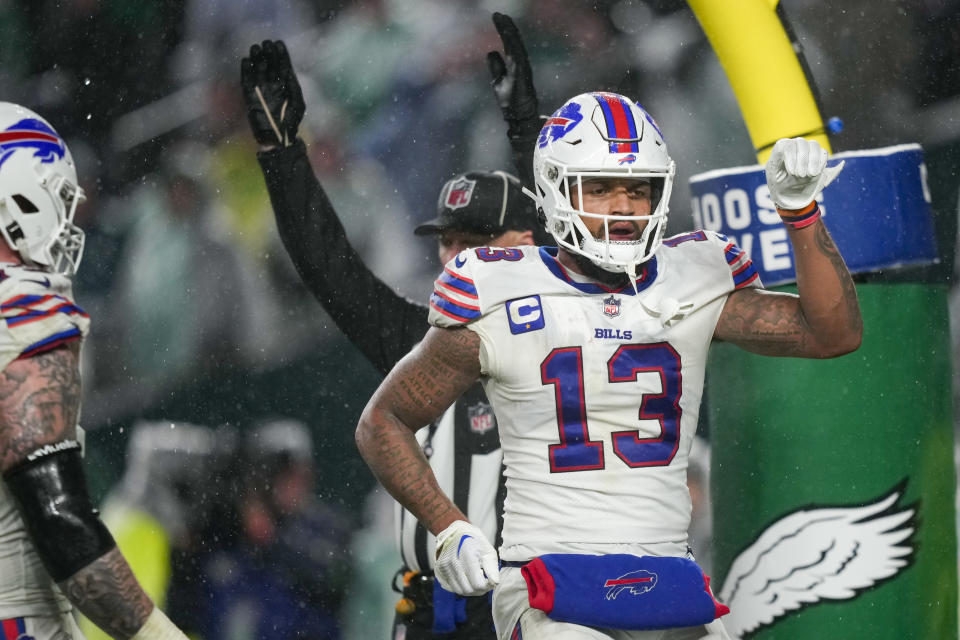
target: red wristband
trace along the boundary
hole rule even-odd
[[[777,208],[777,211],[784,223],[796,229],[801,229],[812,224],[821,217],[821,211],[816,201],[813,201],[807,206],[800,210],[788,210]]]

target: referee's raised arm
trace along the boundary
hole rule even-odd
[[[423,336],[427,328],[427,308],[400,295],[373,274],[351,244],[331,202],[312,170],[303,141],[297,137],[297,130],[305,109],[299,83],[282,42],[267,41],[252,47],[250,56],[241,63],[241,82],[249,120],[254,135],[261,147],[258,157],[263,172],[282,241],[303,281],[348,338],[382,374],[386,374]]]

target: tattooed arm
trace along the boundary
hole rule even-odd
[[[854,283],[842,258],[822,221],[818,221],[800,230],[787,226],[795,255],[798,295],[751,289],[738,290],[728,297],[714,334],[714,338],[731,342],[749,351],[764,355],[821,358],[837,357],[855,350],[860,346],[863,327]]]
[[[143,625],[155,606],[140,586],[125,559],[118,549],[114,548],[66,580],[58,583],[64,594],[87,618],[112,637],[120,639],[132,638]]]
[[[356,441],[361,454],[376,476],[393,497],[405,507],[435,535],[456,520],[468,519],[442,491],[414,436],[415,431],[439,417],[480,375],[479,353],[480,337],[471,330],[461,327],[451,329],[431,328],[419,345],[396,365],[369,401],[360,419],[356,433]]]
[[[79,343],[74,343],[35,356],[11,362],[0,374],[0,473],[15,472],[22,467],[29,454],[45,446],[75,440],[81,390],[78,363]],[[80,569],[58,582],[63,593],[83,614],[114,638],[126,640],[135,636],[153,612],[155,606],[138,584],[127,563],[110,539],[106,538],[110,548]],[[70,487],[71,496],[42,496],[63,502],[80,496],[86,500],[86,487]],[[18,494],[18,503],[30,530],[30,519]],[[42,545],[32,530],[35,543]]]
[[[0,374],[0,463],[0,472],[6,473],[24,461],[28,454],[45,445],[76,438],[76,426],[79,410],[81,388],[78,367],[79,343],[75,342],[64,347],[58,348],[33,357],[12,361]]]

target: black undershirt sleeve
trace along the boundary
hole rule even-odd
[[[258,153],[282,242],[305,284],[348,338],[384,376],[424,335],[427,329],[428,307],[401,296],[371,272],[351,245],[331,203],[313,172],[303,141],[297,140],[293,146]]]
[[[532,192],[536,192],[535,178],[533,168],[533,156],[540,129],[545,119],[540,117],[517,123],[510,123],[508,130],[508,135],[513,163],[522,185]],[[539,224],[533,225],[534,243],[539,246],[553,245],[555,243],[543,226],[543,220],[538,220]]]
[[[511,148],[512,159],[517,171],[517,175],[523,186],[534,192],[535,184],[533,168],[533,158],[535,146],[539,135],[539,118],[536,129],[522,130],[515,135],[508,136]]]

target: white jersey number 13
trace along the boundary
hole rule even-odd
[[[643,394],[638,414],[641,420],[658,420],[661,430],[658,438],[640,438],[638,430],[628,430],[611,433],[614,453],[630,467],[666,466],[670,463],[677,452],[680,430],[681,363],[679,354],[666,342],[647,344],[628,344],[620,346],[607,363],[609,383],[636,382],[640,373],[651,372],[658,373],[662,384],[660,393]],[[554,385],[560,443],[549,446],[550,469],[552,473],[600,469],[605,467],[603,442],[590,439],[586,415],[586,403],[584,395],[582,347],[555,348],[541,363],[541,378],[543,385]]]

